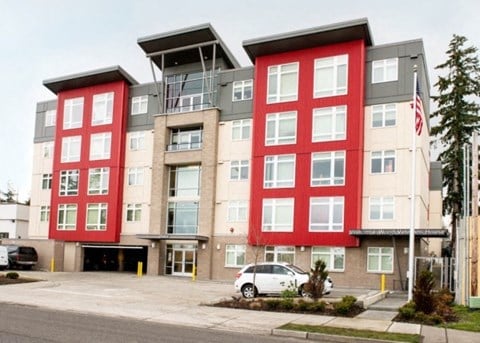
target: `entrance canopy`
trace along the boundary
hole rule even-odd
[[[156,240],[168,240],[187,241],[191,241],[206,242],[210,239],[206,236],[196,235],[182,235],[168,234],[164,235],[148,234],[139,234],[135,236],[141,239]]]
[[[355,230],[350,230],[350,235],[359,237],[366,236],[380,236],[384,237],[403,236],[409,236],[410,230],[408,229],[357,229]],[[448,238],[448,231],[445,229],[415,229],[414,231],[416,237],[444,238]]]

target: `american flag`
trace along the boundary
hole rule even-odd
[[[415,99],[414,100],[416,104],[415,107],[415,128],[417,135],[421,135],[422,130],[423,126],[423,120],[424,114],[423,107],[423,103],[420,95],[418,82],[417,82],[415,95]],[[413,108],[413,103],[412,106]]]

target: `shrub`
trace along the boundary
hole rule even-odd
[[[268,299],[264,301],[265,306],[267,310],[276,310],[278,307],[279,309],[280,301],[281,300],[275,299]]]
[[[290,282],[290,283],[286,289],[285,289],[281,292],[281,296],[283,299],[288,298],[296,298],[294,297],[298,296],[298,288],[292,283],[294,282]]]
[[[410,301],[399,309],[400,318],[407,321],[411,320],[415,317],[416,311],[415,303],[412,301]]]
[[[315,263],[315,268],[310,270],[311,272],[309,280],[304,286],[305,291],[309,293],[314,300],[316,300],[322,297],[324,288],[324,283],[328,276],[328,271],[326,271],[326,263],[322,260],[317,260]]]
[[[309,307],[310,311],[315,312],[325,312],[326,306],[325,302],[322,301],[311,303],[310,302]]]
[[[347,296],[342,297],[342,299],[340,302],[334,303],[334,308],[337,313],[342,315],[346,315],[351,311],[357,300],[354,296],[347,295]]]
[[[19,274],[16,272],[8,272],[5,277],[9,279],[17,279],[19,278]]]
[[[416,306],[416,310],[422,312],[426,314],[431,314],[435,309],[435,304],[433,290],[435,286],[435,282],[433,273],[427,270],[423,270],[417,279],[416,284],[414,288],[413,295],[413,299]]]
[[[292,298],[285,298],[281,300],[280,299],[279,305],[279,309],[286,310],[290,310],[294,308],[294,299]]]

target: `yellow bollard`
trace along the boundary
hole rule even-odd
[[[50,263],[50,272],[54,272],[55,270],[55,261],[53,257],[52,256]]]
[[[196,281],[196,267],[194,264],[192,271],[192,281]]]
[[[143,262],[139,261],[137,267],[137,277],[142,277],[143,273]]]
[[[385,290],[386,278],[385,274],[382,274],[381,277],[381,292],[384,292]]]

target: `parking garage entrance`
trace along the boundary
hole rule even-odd
[[[143,273],[146,273],[147,269],[147,257],[148,251],[147,247],[141,246],[121,246],[99,245],[83,245],[84,252],[83,271],[104,271],[127,272],[137,272],[138,262],[143,262]]]

